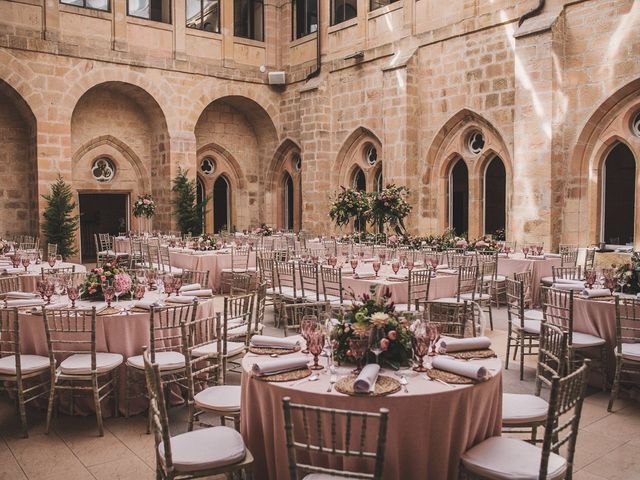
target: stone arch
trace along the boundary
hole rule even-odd
[[[267,215],[265,208],[265,188],[268,178],[267,166],[271,163],[278,144],[277,130],[268,111],[251,97],[231,95],[217,98],[204,106],[195,124],[194,131],[198,152],[203,146],[214,143],[229,153],[228,157],[242,166],[243,182],[233,193],[234,201],[238,206],[233,211],[238,214],[234,224],[242,230],[261,223]],[[200,98],[200,103],[205,102]]]
[[[28,64],[13,55],[7,50],[0,50],[0,82],[13,90],[20,97],[31,113],[36,119],[42,120],[45,116],[48,105],[44,98],[42,93],[32,87],[30,82],[36,75]]]
[[[107,135],[118,139],[110,146],[120,155],[126,156],[124,152],[130,152],[129,158],[137,157],[140,163],[145,166],[144,170],[137,169],[142,174],[146,173],[149,178],[138,185],[150,187],[149,191],[137,193],[151,193],[158,204],[157,212],[153,219],[153,229],[171,230],[171,174],[170,143],[168,127],[164,113],[154,96],[140,86],[131,83],[110,80],[96,83],[78,96],[71,115],[71,146],[79,151],[84,145],[99,142]],[[107,187],[94,185],[95,190]],[[92,84],[94,79],[84,81]]]
[[[437,219],[436,231],[443,231],[449,224],[449,173],[459,157],[463,159],[468,169],[469,181],[469,237],[476,237],[483,234],[483,200],[484,170],[488,162],[496,156],[500,157],[507,173],[507,205],[510,205],[512,177],[512,165],[509,150],[499,131],[490,121],[473,111],[465,108],[459,111],[446,121],[438,131],[428,149],[426,162],[421,174],[423,186],[431,186],[422,190],[427,199],[420,202],[423,207],[423,216]],[[467,136],[474,130],[482,131],[484,139],[484,145],[479,153],[475,154],[467,148]]]
[[[283,180],[287,174],[292,178],[294,192],[293,225],[294,231],[299,231],[302,223],[302,173],[304,166],[299,170],[296,167],[297,157],[301,157],[301,148],[296,142],[289,138],[286,138],[277,149],[267,173],[269,176],[266,182],[265,194],[269,215],[266,217],[270,223],[274,225],[278,228],[284,228],[284,213],[285,191]]]
[[[631,133],[630,124],[631,117],[640,111],[640,79],[636,79],[619,89],[598,106],[586,122],[579,135],[570,160],[567,187],[564,197],[564,224],[568,226],[563,233],[563,240],[570,243],[588,244],[599,243],[602,223],[602,166],[611,149],[618,142],[625,144],[632,152],[637,162],[640,157],[640,139]],[[636,168],[635,245],[640,243],[640,177]]]
[[[37,146],[36,138],[37,132],[37,123],[36,118],[31,108],[18,91],[6,82],[0,79],[0,163],[3,169],[0,179],[0,210],[3,214],[0,236],[4,233],[13,235],[22,234],[37,235],[37,229],[39,220],[38,207],[38,183]]]
[[[380,156],[382,155],[382,143],[377,135],[371,130],[365,127],[361,126],[353,131],[345,140],[342,145],[334,162],[332,172],[332,184],[350,187],[350,184],[355,166],[359,166],[365,174],[367,191],[373,191],[375,179],[375,172],[379,165],[382,165]],[[365,156],[364,151],[368,144],[372,145],[377,149],[378,161],[373,165],[368,164],[365,160]]]

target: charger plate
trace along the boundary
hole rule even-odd
[[[254,374],[254,378],[262,381],[271,382],[285,382],[298,380],[303,379],[311,375],[311,370],[307,367],[289,372],[286,372],[272,375],[256,376]]]
[[[401,385],[399,381],[391,377],[383,375],[378,375],[375,387],[374,392],[368,393],[358,393],[353,390],[354,383],[357,378],[357,375],[349,375],[342,378],[336,382],[335,387],[336,391],[351,396],[383,396],[392,394],[400,391]]]

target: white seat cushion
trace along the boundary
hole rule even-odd
[[[596,336],[580,332],[576,332],[574,331],[572,335],[572,348],[586,348],[590,347],[601,346],[607,342],[603,339]]]
[[[547,402],[539,396],[527,394],[512,394],[504,393],[502,399],[502,421],[503,425],[528,423],[533,422],[541,422],[546,420],[549,406]]]
[[[462,293],[460,296],[461,300],[465,300],[469,301],[473,300],[477,301],[488,300],[492,299],[490,295],[485,293],[477,293],[474,295],[471,293]]]
[[[243,460],[246,455],[246,448],[239,432],[229,427],[218,426],[189,432],[170,438],[173,463],[176,470],[180,472],[191,472],[225,466],[237,463]],[[162,442],[158,446],[160,458],[164,460],[164,446]]]
[[[553,276],[546,276],[548,277],[543,277],[540,279],[540,283],[541,283],[544,285],[550,286],[554,283],[553,280]]]
[[[195,357],[199,357],[213,354],[216,355],[218,354],[217,342],[213,342],[194,349],[191,354]],[[246,346],[245,343],[239,342],[227,341],[227,356],[233,356],[244,352]]]
[[[322,473],[314,473],[312,474],[307,475],[302,479],[305,480],[344,480],[350,478],[341,476],[333,475]]]
[[[227,412],[239,412],[241,401],[241,387],[238,385],[221,385],[207,388],[195,395],[194,399],[197,407],[205,409]]]
[[[266,294],[268,295],[272,295],[279,292],[277,290],[271,287],[270,287],[266,289]]]
[[[504,282],[506,281],[506,277],[503,275],[496,275],[495,280],[494,277],[490,275],[485,275],[482,280],[484,281],[482,282],[488,282],[494,279],[496,283]]]
[[[314,302],[318,301],[320,300],[317,300],[322,298],[321,294],[314,292],[309,292],[307,293],[306,293],[304,298],[309,301]]]
[[[60,370],[63,374],[72,375],[87,375],[91,373],[91,354],[73,354],[60,363]],[[96,352],[96,368],[98,373],[104,373],[112,370],[121,365],[123,361],[123,357],[121,354],[113,353],[102,353]]]
[[[279,294],[280,294],[294,298],[296,297],[296,293],[292,287],[282,287],[281,291],[279,291],[281,290],[276,288],[274,293]]]
[[[635,361],[640,361],[640,343],[622,343],[621,347],[622,351],[622,355],[624,359],[627,359]]]
[[[245,325],[239,325],[239,326],[227,329],[227,335],[233,337],[234,337],[247,334],[247,326]],[[264,329],[264,325],[260,322],[257,327],[257,332],[260,332]]]
[[[462,462],[466,469],[484,478],[511,480],[538,480],[542,450],[534,445],[517,439],[505,437],[492,437],[473,447],[462,455]],[[566,460],[557,454],[551,453],[549,458],[547,480],[558,480],[563,478],[567,467]]]
[[[543,312],[538,310],[525,310],[524,315],[525,319],[529,320],[533,320],[542,321],[544,317]]]
[[[541,330],[541,321],[535,320],[530,320],[525,317],[523,330],[527,333],[535,334],[539,335]],[[512,325],[518,329],[522,329],[519,322]]]
[[[50,365],[48,357],[36,355],[26,355],[22,354],[20,357],[22,374],[27,374],[42,370],[49,368]],[[15,355],[10,355],[0,359],[0,374],[11,375],[16,375]]]
[[[442,298],[441,298],[433,300],[434,302],[443,303],[462,303],[462,298],[459,302],[456,298],[452,297],[444,297]]]
[[[179,369],[185,367],[185,358],[183,354],[179,352],[170,351],[166,352],[155,352],[155,363],[158,363],[160,371]],[[144,361],[142,355],[127,358],[127,365],[139,369],[144,369]]]

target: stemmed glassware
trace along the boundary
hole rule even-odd
[[[585,280],[586,288],[591,289],[592,289],[597,277],[596,272],[594,269],[587,269],[585,273]]]
[[[172,275],[168,274],[163,277],[163,281],[164,293],[166,293],[168,298],[174,290],[174,278]]]
[[[362,370],[363,366],[363,360],[365,356],[369,346],[369,340],[368,336],[364,335],[355,335],[349,339],[349,347],[351,351],[352,356],[356,362],[356,367],[352,373],[357,374]]]
[[[378,257],[382,265],[383,264],[384,266],[386,259],[386,253],[382,252],[381,252]]]
[[[69,299],[70,301],[71,299],[71,308],[75,308],[75,303],[81,295],[80,288],[80,284],[76,284],[76,282],[72,280],[67,287],[67,295]]]
[[[337,259],[334,255],[330,255],[327,261],[329,265],[333,268],[335,268],[337,264]]]
[[[309,338],[308,348],[309,352],[313,355],[313,365],[309,368],[312,370],[321,370],[325,367],[319,365],[319,356],[322,352],[324,348],[325,340],[325,336],[324,332],[322,328],[318,328],[310,333]]]
[[[428,330],[429,338],[431,346],[431,350],[428,355],[432,357],[437,355],[436,349],[437,347],[437,343],[440,338],[438,327],[436,324],[428,323]]]
[[[183,278],[179,276],[175,276],[174,278],[173,276],[173,285],[174,291],[176,292],[176,296],[180,294],[180,287],[181,289],[183,283],[182,279]]]
[[[409,272],[411,272],[414,268],[414,261],[412,260],[407,260],[406,267]]]
[[[353,256],[350,261],[350,265],[352,269],[354,276],[359,262],[357,257]]]
[[[146,279],[149,286],[149,290],[151,291],[156,290],[156,286],[157,278],[158,275],[156,270],[152,269],[147,269],[145,272]]]
[[[529,252],[529,248],[528,246],[524,246],[523,248],[522,246],[522,251],[525,257],[525,260],[527,257]]]
[[[372,327],[370,334],[370,345],[369,350],[375,355],[376,363],[379,364],[379,356],[382,352],[381,342],[385,337],[385,333],[383,328],[377,327]]]
[[[21,262],[23,267],[26,273],[28,270],[28,268],[31,262],[31,259],[29,254],[24,254],[21,258]]]
[[[115,294],[115,288],[112,284],[106,283],[102,283],[101,287],[104,299],[107,304],[107,308],[111,308],[111,301],[112,301]]]
[[[393,272],[396,276],[400,268],[400,262],[396,259],[392,261],[391,266]]]
[[[145,284],[141,282],[139,282],[133,286],[133,296],[135,300],[139,301],[144,297],[146,288],[145,289]]]
[[[45,279],[39,278],[36,283],[36,288],[42,299],[46,298],[45,297],[46,284],[46,280]]]
[[[603,281],[605,288],[609,289],[611,294],[613,294],[615,287],[617,283],[615,275],[615,272],[611,269],[605,269],[607,270],[603,270]]]
[[[304,315],[301,321],[300,328],[301,334],[306,343],[306,348],[301,352],[306,354],[310,352],[309,346],[311,339],[311,334],[318,329],[319,325],[318,318],[314,315]]]
[[[418,320],[413,330],[413,346],[414,354],[418,359],[418,364],[412,368],[417,372],[424,372],[428,370],[424,365],[424,357],[429,353],[430,337],[428,323],[422,320]]]
[[[13,268],[17,268],[20,266],[21,262],[21,255],[17,252],[13,253],[15,254],[9,256],[10,259],[12,264]]]
[[[51,278],[47,278],[44,282],[45,282],[44,291],[44,295],[47,299],[47,304],[51,304],[51,297],[54,295],[55,291],[55,283]]]
[[[54,268],[56,264],[56,256],[54,255],[49,255],[48,258],[48,263],[50,267],[50,268]]]
[[[378,277],[378,273],[381,267],[381,262],[378,260],[377,260],[372,263],[373,269],[375,273],[376,278]]]

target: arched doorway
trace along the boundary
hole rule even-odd
[[[499,230],[504,231],[506,224],[506,171],[503,163],[500,157],[496,156],[488,164],[485,171],[484,186],[484,196],[485,200],[484,207],[484,234],[494,234]]]
[[[214,226],[214,233],[218,233],[223,230],[231,231],[230,218],[231,220],[231,213],[230,209],[231,205],[231,187],[226,177],[222,175],[214,182],[213,193],[213,204]]]
[[[606,244],[621,245],[633,244],[634,239],[636,165],[634,155],[624,143],[618,143],[612,149],[605,160],[602,171],[602,186],[603,190],[602,217],[602,239]]]
[[[285,172],[283,182],[283,203],[284,207],[283,212],[283,223],[285,230],[294,230],[294,184],[291,175],[287,172]]]
[[[449,189],[450,194],[449,199],[449,223],[457,235],[461,235],[468,232],[469,192],[469,188],[468,169],[464,160],[459,159],[453,167],[450,174]]]
[[[198,205],[203,205],[205,198],[205,193],[206,191],[204,183],[200,176],[197,176],[196,183],[196,201]],[[205,212],[207,207],[203,208],[201,213],[202,217],[202,233],[206,232],[206,216]]]

